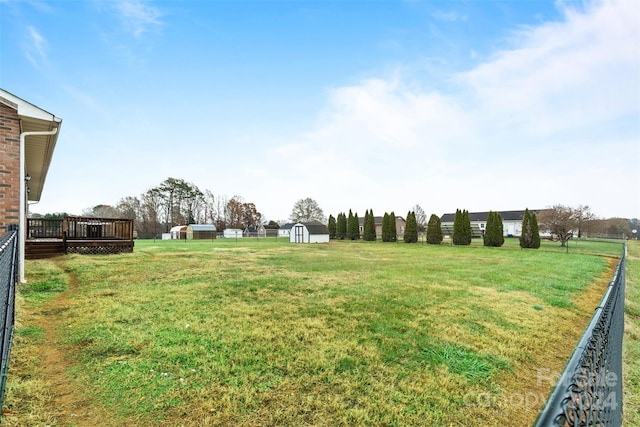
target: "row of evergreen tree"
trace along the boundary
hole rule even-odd
[[[373,241],[377,239],[374,212],[370,209],[365,212],[362,237],[360,233],[359,217],[350,210],[348,216],[344,213],[339,213],[336,218],[330,215],[328,221],[330,239],[349,240],[357,240],[361,238],[367,241]],[[540,248],[540,237],[536,214],[526,209],[523,217],[520,244],[521,248]],[[498,212],[489,211],[483,237],[484,246],[499,247],[504,244],[504,232],[502,218]],[[454,245],[470,245],[472,238],[471,222],[468,211],[457,209],[454,218],[452,241]],[[394,212],[384,213],[382,224],[382,242],[397,242],[397,234],[396,217]],[[432,214],[428,222],[426,230],[428,244],[441,244],[443,240],[441,221],[437,215]],[[405,243],[418,243],[418,227],[415,211],[408,211],[403,238]]]

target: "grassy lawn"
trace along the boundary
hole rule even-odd
[[[217,240],[213,242],[137,241],[134,254],[107,256],[67,256],[52,260],[31,261],[27,263],[28,284],[20,286],[16,339],[9,374],[3,422],[8,425],[90,425],[81,411],[54,409],[56,397],[47,394],[46,359],[39,355],[52,324],[66,363],[64,373],[84,399],[82,403],[109,425],[508,425],[513,420],[530,425],[553,384],[552,375],[560,373],[603,293],[617,261],[605,256],[618,256],[622,246],[601,242],[571,242],[568,253],[549,242],[539,251],[520,251],[514,238],[502,248],[463,247],[352,242],[333,242],[328,245],[292,245],[282,240]],[[637,321],[638,293],[628,315]],[[637,285],[636,261],[630,262],[633,279]],[[626,351],[638,353],[637,339]],[[638,392],[638,377],[629,380]]]
[[[640,241],[630,241],[628,245],[626,285],[625,320],[625,334],[623,343],[624,411],[625,425],[630,426],[640,425]]]

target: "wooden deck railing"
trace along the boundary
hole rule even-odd
[[[29,239],[52,239],[81,240],[133,240],[133,220],[129,219],[98,218],[86,217],[66,217],[62,219],[29,218],[27,224],[27,235]]]
[[[129,219],[98,218],[84,217],[67,217],[62,219],[29,218],[27,222],[27,239],[25,246],[27,258],[35,259],[72,253],[87,254],[107,254],[132,252],[134,247],[133,236],[133,220]]]

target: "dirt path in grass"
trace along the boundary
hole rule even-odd
[[[78,284],[76,276],[67,272],[69,278],[68,289],[47,302],[34,317],[34,324],[43,330],[43,338],[37,347],[40,360],[43,378],[48,386],[50,395],[45,404],[48,417],[55,421],[55,425],[68,426],[105,426],[105,420],[111,419],[109,414],[99,411],[92,400],[92,391],[87,390],[70,375],[69,370],[71,363],[66,357],[67,347],[62,340],[60,332],[65,326],[65,314],[71,301],[70,297],[77,289]]]

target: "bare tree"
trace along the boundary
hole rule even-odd
[[[116,208],[120,213],[121,217],[131,219],[133,219],[136,224],[141,221],[141,203],[139,199],[135,197],[128,196],[121,199],[117,204]]]
[[[218,213],[216,207],[216,199],[217,199],[211,191],[206,188],[203,193],[203,207],[202,205],[203,211],[204,221],[208,223],[215,224],[218,218]]]
[[[109,205],[96,205],[95,207],[83,209],[82,216],[88,217],[105,218],[121,218],[121,212],[117,209]]]
[[[596,217],[591,211],[590,207],[587,205],[580,205],[574,209],[574,214],[577,225],[578,234],[578,238],[582,237],[584,231],[588,232],[590,221],[594,220]]]
[[[142,232],[146,235],[151,235],[155,237],[157,234],[161,232],[162,220],[161,216],[162,206],[162,198],[159,192],[155,189],[150,189],[142,195],[142,204],[141,208],[142,218]]]
[[[185,212],[186,222],[190,224],[195,224],[204,222],[202,211],[203,211],[204,199],[204,195],[196,185],[192,183],[187,183],[187,185],[182,193],[181,206],[181,210]]]
[[[224,213],[225,223],[228,228],[243,228],[243,206],[244,202],[241,196],[234,196],[226,203]]]
[[[225,225],[229,228],[243,228],[256,226],[261,223],[262,213],[258,212],[254,203],[245,203],[242,197],[236,195],[227,202],[225,206]]]
[[[551,207],[538,213],[537,217],[540,230],[548,231],[552,236],[556,236],[560,241],[562,247],[566,246],[566,242],[573,237],[574,232],[577,230],[578,222],[576,218],[576,214],[574,209],[568,206],[559,204]]]
[[[416,223],[417,223],[418,231],[423,232],[427,229],[426,228],[428,221],[427,215],[420,205],[416,204],[412,209],[415,215]]]
[[[243,211],[242,222],[245,227],[255,227],[261,224],[262,214],[258,212],[254,203],[244,203],[242,206],[242,213]]]
[[[298,200],[294,205],[290,217],[291,221],[295,223],[300,222],[306,222],[316,220],[324,223],[325,219],[323,211],[315,200],[310,198],[306,198]]]

